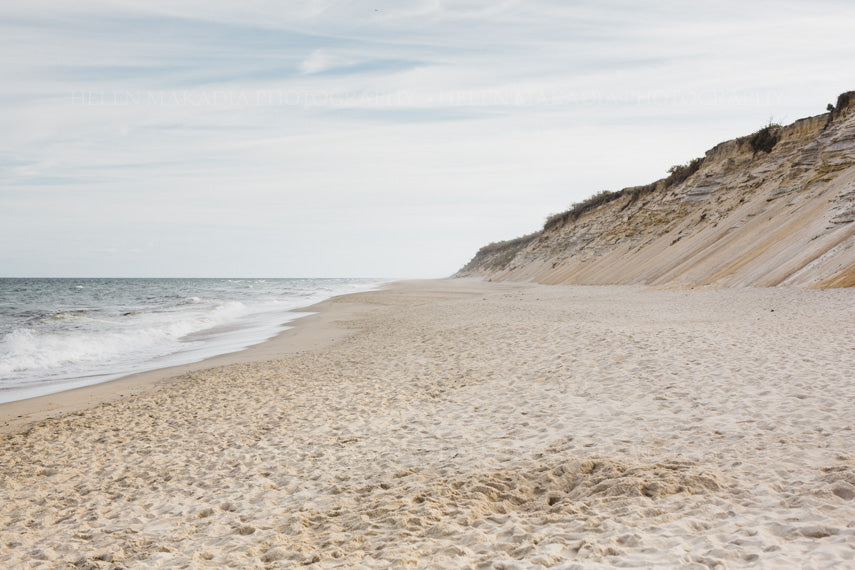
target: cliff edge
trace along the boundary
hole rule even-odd
[[[671,170],[670,176],[648,185],[598,194],[562,213],[549,218],[541,232],[485,246],[455,276],[480,276],[494,280],[534,281],[552,284],[642,284],[666,287],[794,286],[807,287],[855,287],[855,91],[841,94],[828,113],[799,120],[788,126],[769,125],[753,134],[719,144],[694,161]]]

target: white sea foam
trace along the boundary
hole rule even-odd
[[[118,283],[88,283],[81,285],[36,283],[32,292],[33,307],[20,315],[14,327],[4,322],[4,314],[0,313],[0,403],[106,380],[142,370],[196,361],[218,354],[239,350],[267,339],[284,329],[284,324],[296,317],[290,310],[342,293],[371,288],[379,282],[279,280],[256,281],[257,287],[250,289],[251,280],[220,281],[200,280],[187,283],[171,280],[128,284],[129,280]],[[98,292],[93,297],[80,298],[81,290]],[[52,306],[43,306],[43,299],[51,299]],[[4,293],[0,279],[0,302]],[[70,296],[63,297],[62,291],[70,291]]]
[[[19,328],[8,333],[0,342],[0,377],[25,372],[44,372],[72,365],[100,363],[105,364],[120,357],[149,358],[179,351],[177,344],[184,336],[231,322],[248,312],[247,307],[241,302],[231,301],[217,305],[203,313],[176,312],[172,313],[153,313],[142,315],[135,319],[114,320],[85,318],[78,318],[82,321],[77,330],[64,330],[60,332],[41,332]],[[73,314],[62,313],[54,316],[55,320],[75,318]]]
[[[0,375],[4,375],[22,372],[47,371],[72,364],[102,362],[129,353],[150,347],[166,340],[168,336],[167,332],[154,329],[144,329],[119,333],[86,333],[64,334],[49,333],[41,334],[29,330],[17,329],[6,335],[0,343]]]

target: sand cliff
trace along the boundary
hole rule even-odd
[[[783,127],[772,126],[751,135],[724,142],[707,151],[704,157],[675,170],[670,177],[648,185],[598,195],[562,214],[551,217],[539,233],[483,247],[456,276],[481,276],[496,280],[531,281],[553,284],[645,284],[663,287],[728,286],[758,286],[845,287],[855,285],[855,91],[841,94],[833,110]]]

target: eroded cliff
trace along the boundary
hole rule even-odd
[[[551,217],[539,233],[483,247],[456,276],[482,276],[495,280],[529,280],[545,283],[600,284],[644,284],[669,287],[725,286],[767,286],[838,287],[855,286],[855,92],[843,93],[830,113],[799,120],[785,127],[770,126],[754,134],[717,145],[702,158],[673,171],[669,177],[648,185],[600,194],[562,214]]]

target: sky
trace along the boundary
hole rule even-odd
[[[718,143],[753,132],[771,120],[782,124],[822,112],[841,92],[855,89],[855,2],[723,1],[702,4],[681,1],[465,0],[356,1],[60,0],[0,3],[0,277],[342,277],[428,278],[452,275],[483,245],[539,230],[547,216],[602,190],[645,184],[665,176],[670,166],[687,162]]]

